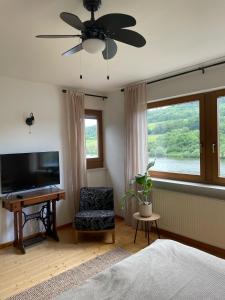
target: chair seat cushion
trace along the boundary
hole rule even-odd
[[[110,210],[88,210],[84,211],[81,211],[76,214],[75,219],[75,228],[79,230],[84,230],[91,231],[91,230],[95,231],[100,230],[113,229],[115,226],[115,222],[114,220],[115,216],[114,211]]]

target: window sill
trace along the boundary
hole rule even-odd
[[[225,186],[211,185],[206,184],[189,182],[173,180],[154,178],[152,178],[154,188],[158,189],[162,189],[185,193],[214,198],[221,199],[225,200]]]

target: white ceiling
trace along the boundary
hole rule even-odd
[[[118,42],[118,51],[116,57],[109,62],[111,80],[107,82],[106,75],[106,63],[100,54],[89,54],[82,51],[83,69],[83,80],[79,80],[79,54],[62,58],[61,53],[75,45],[76,39],[55,40],[35,39],[36,34],[74,34],[79,33],[59,19],[59,14],[63,11],[71,12],[78,15],[83,21],[88,19],[91,15],[83,8],[82,0],[0,0],[0,75],[11,76],[35,81],[52,83],[63,86],[84,87],[91,90],[108,91],[121,87],[129,83],[149,78],[225,55],[225,0],[110,0],[103,0],[101,10],[97,13],[97,17],[108,13],[117,12],[131,14],[136,18],[137,24],[134,29],[144,35],[148,44],[143,48],[138,49]]]

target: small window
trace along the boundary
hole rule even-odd
[[[102,111],[92,110],[85,110],[85,135],[86,151],[87,167],[88,169],[99,168],[103,167],[103,144],[102,123]]]

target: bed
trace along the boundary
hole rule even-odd
[[[177,299],[188,300],[193,299],[198,300],[202,299],[207,300],[212,300],[216,299],[220,300],[225,299],[225,260],[213,256],[201,251],[170,240],[158,240],[141,251],[120,262],[108,269],[85,282],[82,286],[70,290],[57,297],[57,300],[67,300],[71,299],[80,300],[107,300],[111,299],[116,300],[134,300],[155,299],[160,300]]]

